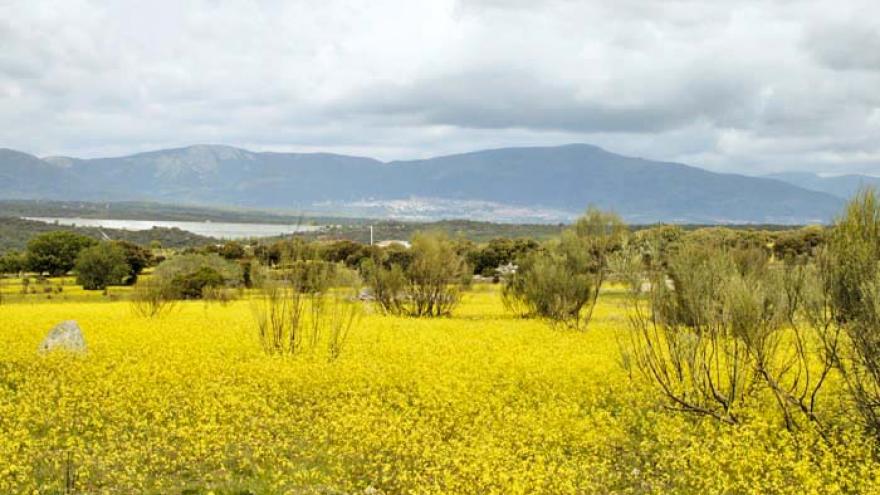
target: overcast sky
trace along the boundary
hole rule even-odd
[[[492,147],[587,142],[623,154],[678,161],[716,170],[755,174],[785,170],[880,173],[880,4],[875,0],[677,0],[460,0],[172,1],[0,0],[0,146],[43,155],[107,156],[196,143],[222,143],[256,150],[327,151],[361,154],[383,159],[413,158]]]

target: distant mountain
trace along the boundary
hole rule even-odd
[[[0,151],[0,198],[20,198],[107,201],[134,201],[239,206],[418,219],[461,218],[502,221],[531,221],[554,222],[571,219],[591,204],[616,211],[632,222],[747,223],[807,223],[828,221],[842,206],[842,200],[829,194],[808,190],[774,179],[715,173],[685,165],[620,156],[591,145],[578,144],[555,147],[505,148],[416,160],[384,162],[368,158],[322,153],[283,153],[255,152],[226,146],[200,145],[111,158],[81,159],[66,157],[39,158],[9,150]]]
[[[0,148],[0,197],[7,199],[24,199],[38,197],[64,196],[68,187],[78,191],[77,179],[67,171],[31,155],[13,150]]]
[[[880,188],[880,177],[852,174],[848,175],[830,176],[820,176],[814,173],[800,172],[786,172],[767,175],[766,177],[780,180],[805,189],[827,193],[845,199],[852,197],[859,189],[865,186],[871,186]]]

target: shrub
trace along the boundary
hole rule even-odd
[[[208,255],[200,254],[187,254],[173,257],[160,264],[156,269],[150,283],[159,286],[157,290],[162,296],[177,299],[193,299],[224,300],[228,299],[230,295],[228,291],[219,292],[224,288],[238,286],[242,280],[242,268],[237,264],[226,260],[215,254]]]
[[[235,285],[239,283],[241,279],[241,269],[239,265],[228,261],[215,254],[208,255],[200,254],[185,254],[172,257],[166,260],[157,266],[153,273],[154,277],[165,280],[169,280],[180,274],[192,273],[203,267],[208,267],[219,273],[229,285]]]
[[[175,275],[171,280],[171,286],[179,299],[202,299],[207,290],[214,289],[225,285],[226,280],[221,273],[214,268],[207,266],[202,266],[192,272],[185,272]]]
[[[637,300],[633,301],[630,320],[631,328],[624,350],[626,361],[633,364],[664,396],[672,409],[713,417],[727,423],[738,423],[737,408],[754,387],[755,377],[744,341],[738,337],[751,331],[750,323],[764,324],[764,319],[776,321],[775,315],[745,314],[755,307],[749,303],[747,292],[758,288],[735,276],[738,272],[729,254],[710,247],[687,244],[668,259],[667,268],[648,273],[647,291],[648,303],[646,308]],[[632,288],[634,294],[642,290],[640,285]]]
[[[361,266],[361,271],[367,286],[371,289],[372,295],[378,306],[387,314],[401,314],[405,312],[403,297],[407,283],[406,276],[402,267],[396,264],[386,266],[378,256],[374,259],[369,259],[364,261]]]
[[[284,279],[298,292],[317,293],[325,292],[329,286],[333,284],[338,274],[340,264],[316,260],[298,260],[286,263],[281,271]]]
[[[826,243],[828,235],[828,231],[823,226],[810,226],[799,229],[783,231],[778,232],[774,234],[773,243],[773,253],[776,258],[780,260],[803,257],[811,257],[816,255],[818,249]]]
[[[219,255],[228,260],[241,260],[247,256],[247,252],[244,246],[240,243],[236,241],[230,241],[223,244],[219,249]]]
[[[842,344],[825,346],[843,377],[861,419],[866,429],[880,440],[880,272],[877,267],[880,260],[880,199],[874,189],[866,189],[859,192],[848,205],[844,214],[836,223],[828,241],[827,249],[820,258],[820,272],[821,292],[816,305],[818,326],[823,331],[824,341],[834,343],[839,336],[844,340]]]
[[[328,360],[335,360],[341,353],[350,332],[360,314],[360,306],[355,302],[359,283],[358,273],[335,264],[333,269],[314,267],[326,265],[322,262],[316,262],[304,271],[290,270],[283,271],[281,280],[267,280],[261,285],[258,297],[253,301],[252,309],[260,341],[265,353],[279,355],[294,355],[316,350],[325,346]]]
[[[560,323],[576,328],[589,323],[602,286],[608,276],[611,253],[621,248],[626,232],[626,227],[616,215],[591,209],[571,227],[565,230],[560,240],[527,256],[521,263],[517,271],[504,286],[503,295],[507,307],[526,316],[535,316],[545,318],[554,323]]]
[[[79,254],[82,250],[96,244],[96,240],[68,231],[53,231],[38,236],[30,241],[27,248],[27,268],[37,273],[48,273],[53,276],[61,276],[73,269]]]
[[[631,247],[616,258],[615,267],[630,288],[630,330],[621,341],[624,363],[637,369],[658,391],[671,409],[711,417],[730,424],[742,422],[741,406],[750,399],[766,392],[771,396],[788,429],[792,430],[809,423],[817,426],[821,434],[825,435],[825,426],[816,410],[819,394],[834,366],[833,351],[840,341],[827,332],[828,326],[819,269],[813,265],[789,263],[781,266],[769,264],[765,251],[753,249],[720,249],[712,245],[685,242],[670,253],[663,264],[644,265]]]
[[[144,317],[157,317],[170,310],[176,305],[177,295],[170,285],[154,279],[147,279],[145,280],[140,280],[134,287],[131,298],[132,308],[135,314]]]
[[[593,279],[588,274],[574,273],[568,268],[564,257],[554,252],[545,252],[530,255],[520,263],[518,272],[504,288],[505,301],[508,307],[522,314],[544,317],[556,322],[571,322],[575,326],[579,320],[582,308],[590,299],[594,293]]]
[[[456,250],[455,244],[444,233],[418,233],[413,237],[411,249],[404,252],[398,249],[384,251],[361,266],[367,283],[372,290],[376,301],[386,313],[423,317],[435,317],[449,315],[460,299],[460,289],[470,281],[471,273],[463,258]]]
[[[75,267],[77,275],[77,283],[83,286],[84,290],[103,290],[112,285],[121,285],[131,272],[131,266],[127,263],[125,253],[121,247],[113,243],[104,242],[82,250],[77,259]]]

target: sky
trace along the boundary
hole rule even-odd
[[[496,147],[590,143],[626,155],[681,162],[718,171],[754,174],[799,170],[828,174],[865,173],[880,175],[880,3],[875,0],[613,0],[401,0],[173,1],[0,0],[0,146],[42,155],[109,156],[201,143],[226,144],[258,151],[326,151],[392,159],[417,158]]]

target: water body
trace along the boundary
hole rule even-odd
[[[272,224],[247,223],[201,222],[144,220],[97,219],[70,217],[64,218],[58,217],[24,217],[25,219],[60,225],[84,227],[94,227],[135,231],[148,230],[155,227],[168,228],[176,228],[200,235],[223,239],[240,239],[258,237],[268,237],[321,230],[324,226]]]

